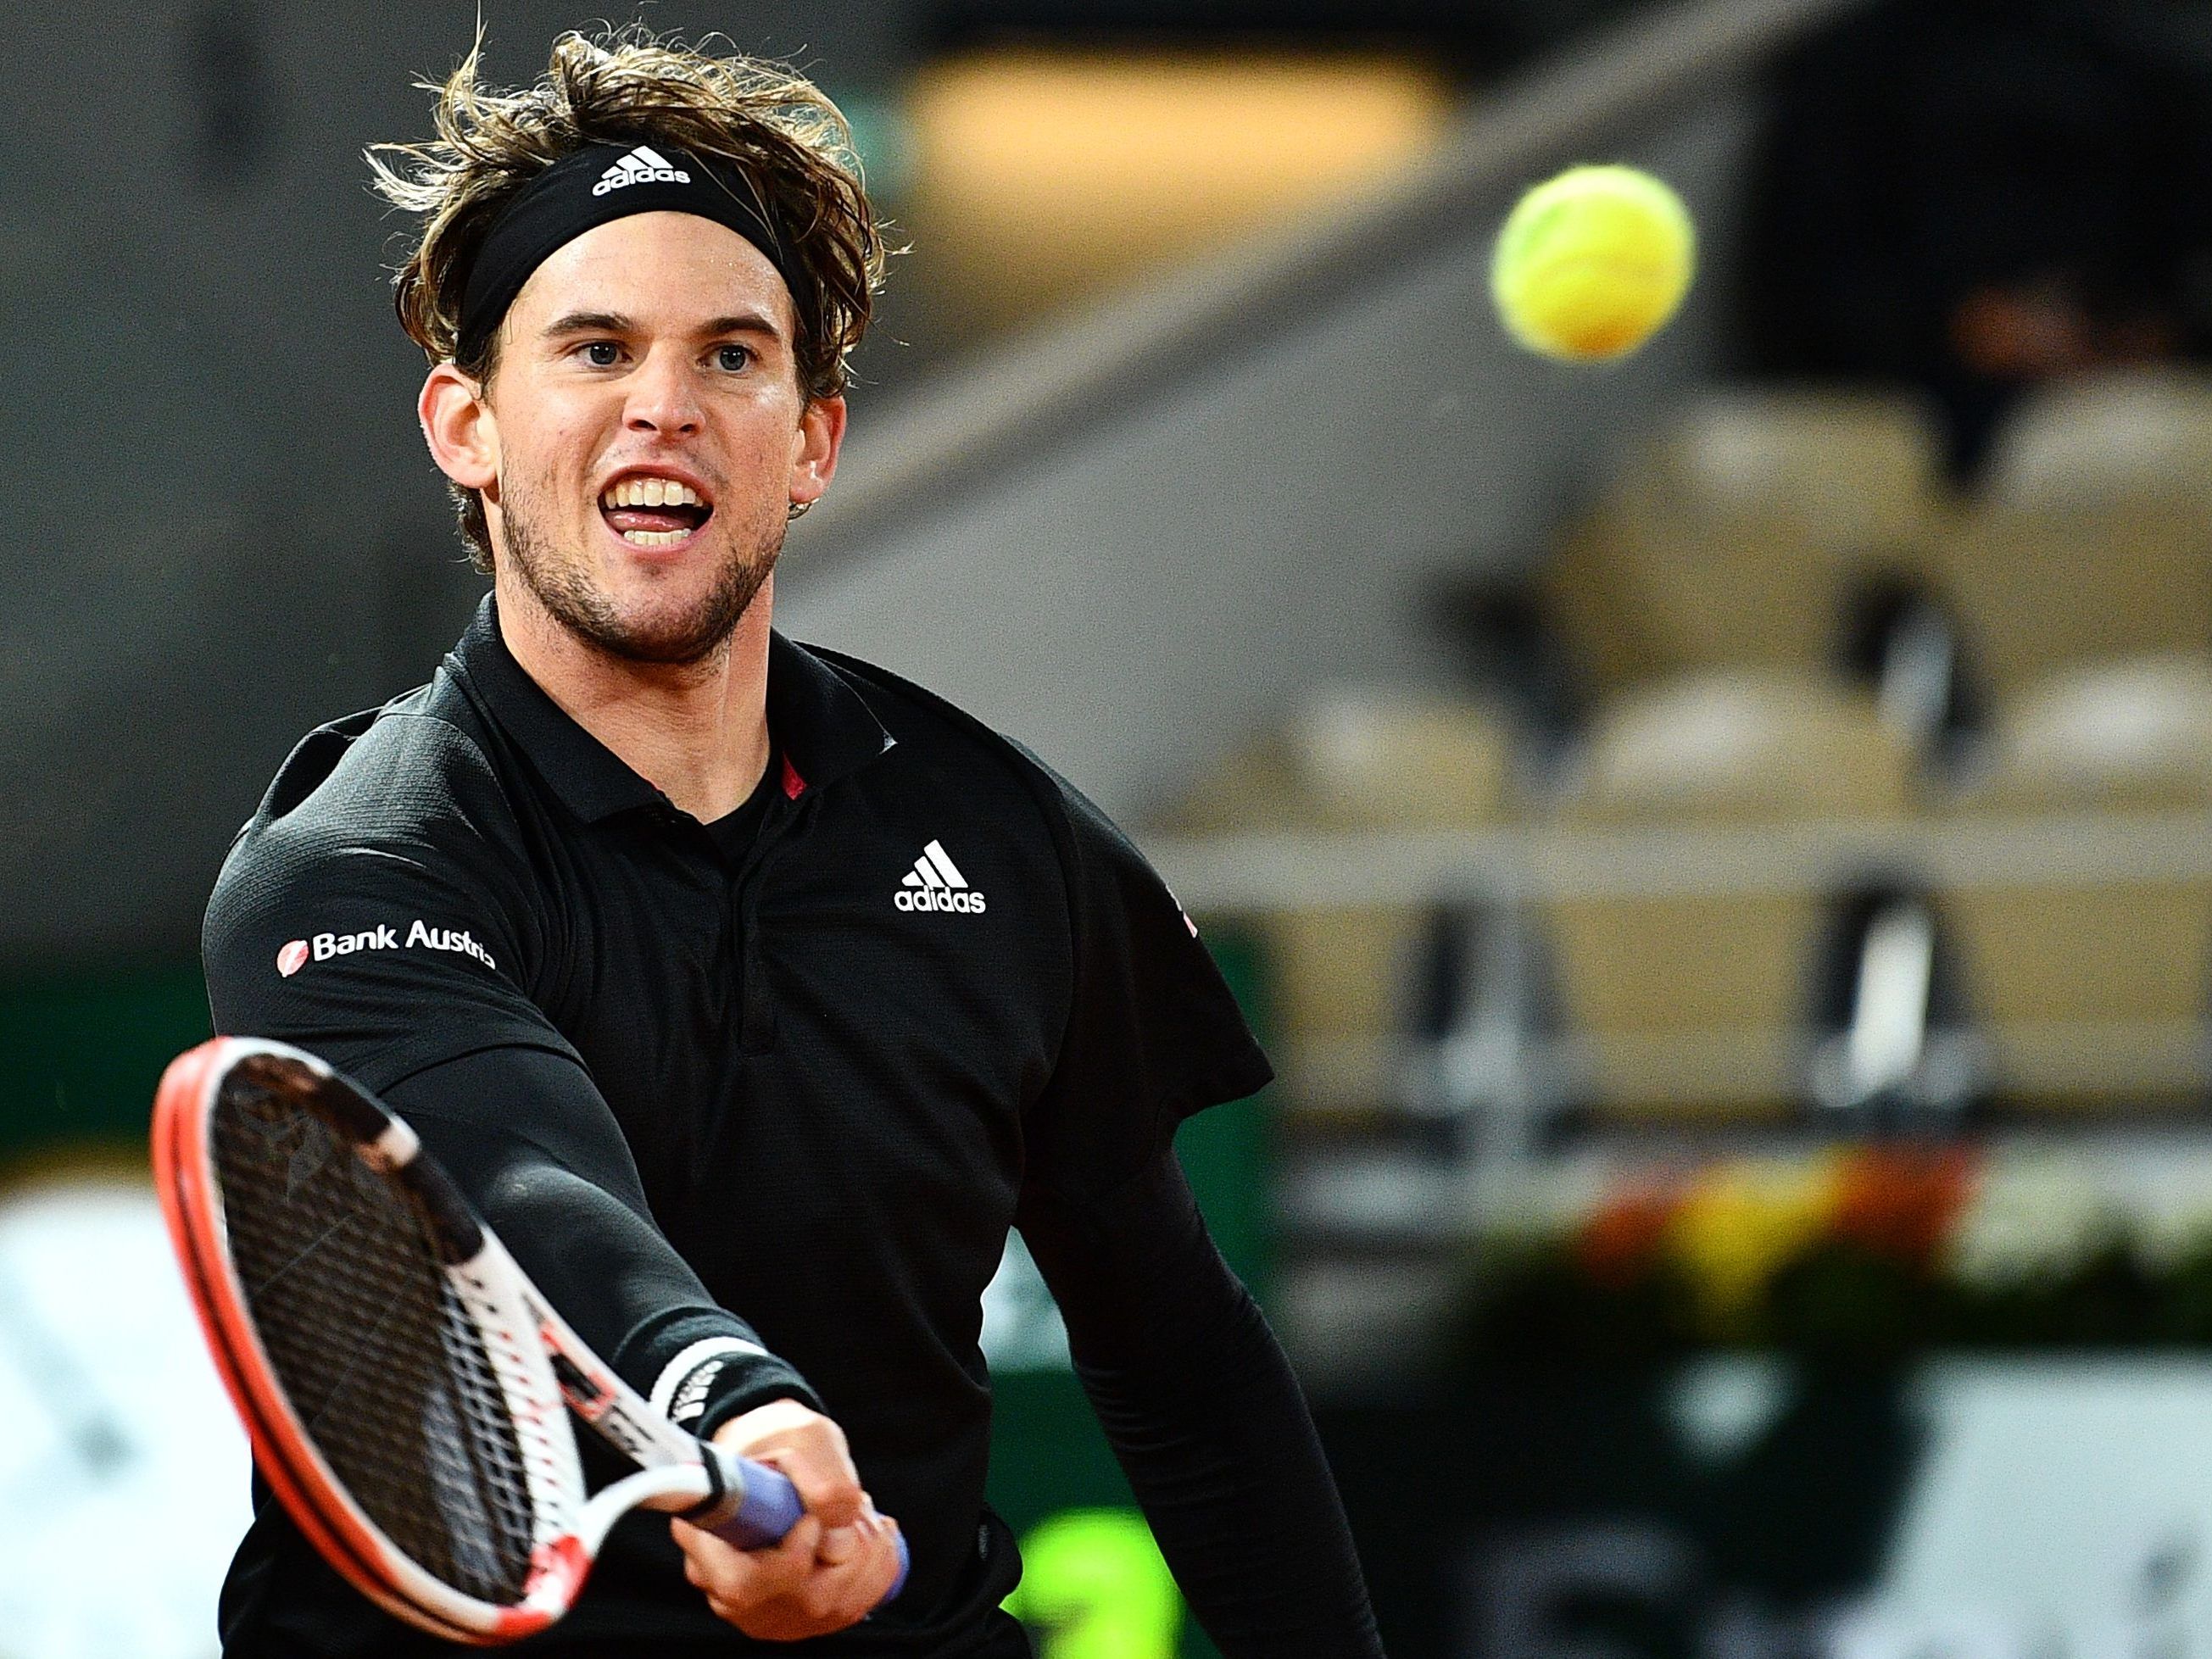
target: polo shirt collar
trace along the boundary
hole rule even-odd
[[[488,592],[447,661],[500,726],[517,742],[557,796],[584,821],[596,823],[619,812],[659,803],[663,793],[562,710],[514,658],[500,635],[495,597]],[[781,756],[783,792],[790,799],[845,775],[892,747],[894,740],[855,689],[814,653],[771,630],[768,671],[767,714],[773,741]]]
[[[783,790],[791,798],[847,775],[894,747],[895,740],[854,686],[813,652],[771,629],[766,692],[767,719],[773,739],[783,754]]]

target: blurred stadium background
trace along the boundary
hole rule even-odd
[[[1279,1083],[1189,1127],[1182,1147],[1229,1254],[1259,1287],[1315,1399],[1396,1656],[2187,1654],[2212,1632],[2212,9],[2195,0],[1276,0],[668,1],[646,21],[796,60],[847,104],[878,191],[905,235],[836,492],[791,538],[780,596],[786,629],[907,671],[1032,743],[1132,827],[1195,915],[1269,1039]],[[138,1152],[154,1077],[206,1027],[195,926],[227,839],[298,734],[424,678],[476,594],[407,415],[421,366],[388,317],[387,240],[358,152],[423,124],[410,74],[442,72],[467,43],[474,4],[75,0],[17,25],[16,116],[0,131],[0,276],[21,347],[0,453],[15,552],[0,566],[0,1656],[210,1655],[213,1588],[245,1511],[244,1456],[171,1278]],[[986,1305],[1002,1411],[996,1495],[1031,1559],[1020,1606],[1048,1659],[1204,1655],[1082,1407],[1048,1299],[1017,1248]],[[1512,353],[1486,306],[1488,240],[1522,187],[1581,160],[1631,161],[1668,178],[1698,216],[1705,265],[1687,313],[1628,364],[1572,372]],[[573,9],[512,0],[486,11],[494,69],[526,78]]]

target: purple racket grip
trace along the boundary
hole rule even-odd
[[[752,1549],[771,1545],[783,1538],[804,1515],[804,1506],[790,1480],[771,1467],[747,1459],[729,1457],[726,1464],[742,1484],[743,1496],[734,1516],[714,1529],[715,1534],[739,1548]],[[911,1570],[908,1547],[902,1532],[896,1540],[899,1565],[897,1576],[882,1600],[885,1604],[901,1594]]]

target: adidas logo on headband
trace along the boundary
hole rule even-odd
[[[678,168],[648,146],[641,145],[629,152],[609,167],[592,188],[592,194],[597,198],[631,185],[644,182],[690,183],[690,174]]]

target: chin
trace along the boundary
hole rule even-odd
[[[518,518],[507,521],[507,541],[515,570],[548,613],[576,637],[611,656],[635,662],[680,665],[708,660],[723,647],[773,572],[781,539],[750,556],[725,550],[721,561],[708,565],[700,557],[708,549],[686,549],[684,562],[653,571],[603,566],[594,574],[589,558],[574,552],[562,558]]]
[[[713,619],[678,618],[665,622],[655,618],[627,625],[595,641],[613,654],[630,661],[677,666],[694,665],[712,659],[726,646],[732,629],[715,625]]]
[[[707,660],[721,650],[747,611],[766,577],[766,571],[738,570],[705,590],[679,597],[659,592],[624,596],[600,593],[580,605],[572,603],[555,606],[555,613],[567,625],[601,649],[628,660],[678,665]]]

